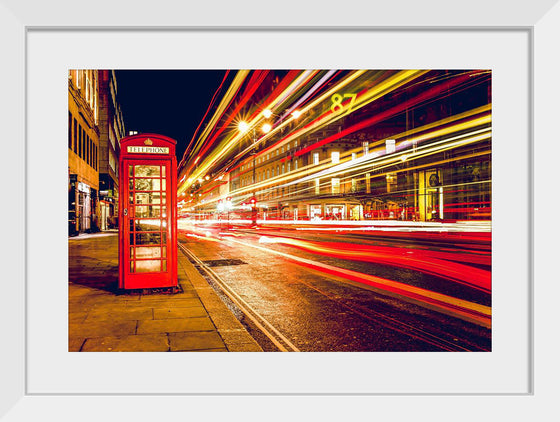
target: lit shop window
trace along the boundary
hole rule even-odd
[[[313,153],[313,163],[314,165],[318,165],[319,163],[319,154],[320,153],[317,152]]]
[[[338,178],[332,178],[331,180],[331,184],[332,194],[336,194],[340,193],[340,179]]]
[[[331,154],[331,160],[333,164],[335,164],[339,163],[340,159],[340,152],[336,151],[332,151]]]

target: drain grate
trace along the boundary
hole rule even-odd
[[[210,260],[202,261],[203,263],[209,267],[228,266],[247,264],[247,263],[239,259],[220,259],[218,260]]]

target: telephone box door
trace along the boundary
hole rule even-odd
[[[129,150],[136,154],[125,154],[121,157],[120,198],[120,217],[119,226],[120,236],[119,271],[120,275],[119,286],[125,289],[139,289],[177,286],[176,207],[175,203],[176,187],[176,162],[168,157],[163,158],[154,154],[136,152],[139,151],[156,151],[152,149],[141,149],[135,147]],[[121,148],[128,146],[127,137],[121,141]],[[154,142],[153,135],[149,141]]]

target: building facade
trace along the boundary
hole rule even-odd
[[[218,192],[218,182],[212,173],[209,180],[201,180],[192,187],[190,206],[199,217],[214,218],[222,212],[216,204],[227,196],[232,204],[228,217],[250,220],[256,209],[259,220],[403,220],[424,222],[491,219],[491,73],[485,70],[419,71],[421,76],[393,89],[379,90],[380,95],[373,95],[378,87],[386,86],[406,71],[364,71],[350,91],[349,85],[332,96],[331,88],[353,72],[345,71],[323,88],[329,95],[307,112],[297,117],[286,117],[279,109],[268,119],[277,121],[272,125],[284,128],[274,131],[274,136],[265,136],[260,131],[264,118],[252,127],[235,152],[247,151],[236,163],[228,164],[228,193]],[[359,98],[370,93],[372,100],[350,112],[349,100],[343,105],[335,102],[335,95]],[[254,115],[265,109],[270,100],[263,91],[247,114]],[[342,109],[341,118],[334,114]],[[331,119],[329,124],[319,123]]]
[[[68,79],[68,170],[69,174],[68,193],[68,213],[69,235],[75,235],[82,232],[98,231],[98,202],[99,180],[99,78],[98,70],[87,70],[77,69],[69,70]]]
[[[117,81],[114,70],[99,70],[99,149],[100,153],[99,158],[99,229],[104,230],[118,227],[118,187],[119,183],[118,166],[120,151],[120,141],[126,134],[122,112],[118,100],[118,90]]]

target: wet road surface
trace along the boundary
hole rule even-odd
[[[447,263],[459,262],[483,273],[489,269],[489,253],[484,243],[455,241],[438,242],[434,239],[410,241],[406,239],[379,239],[372,236],[325,233],[297,233],[293,231],[234,229],[201,235],[182,230],[180,241],[209,282],[219,291],[221,282],[251,311],[258,315],[257,319],[247,318],[233,302],[229,303],[240,320],[246,324],[265,351],[281,350],[283,344],[287,350],[314,351],[486,351],[491,349],[490,328],[486,325],[434,307],[413,298],[412,294],[405,298],[399,294],[391,294],[348,278],[331,268],[346,270],[351,274],[361,274],[395,281],[404,285],[451,297],[484,308],[490,306],[490,293],[482,287],[450,280],[449,275],[439,276],[412,268],[404,268],[396,263],[379,262],[379,257],[404,248],[437,255],[436,265],[447,256]],[[340,258],[345,254],[318,253],[314,247],[331,242],[336,250],[370,247],[382,254],[371,252],[369,262],[364,261],[364,253],[359,253],[351,259]],[[273,341],[262,334],[262,326],[266,331],[278,333],[285,340]],[[291,238],[305,243],[299,243],[266,240]]]

